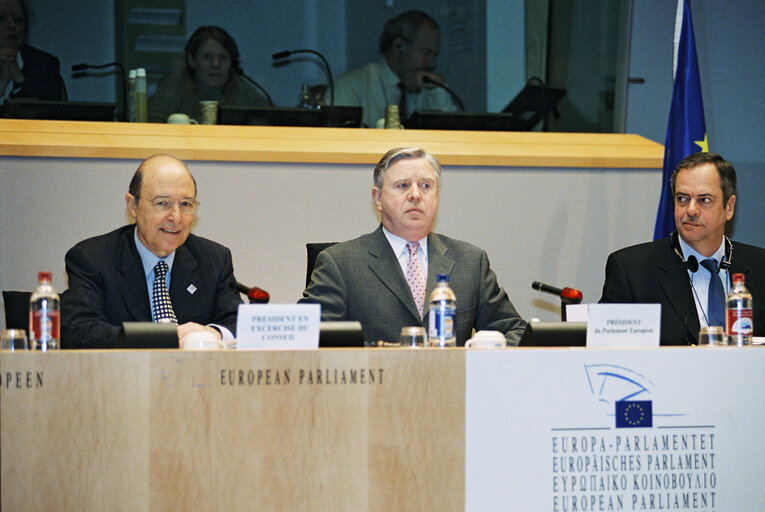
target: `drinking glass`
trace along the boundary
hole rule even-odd
[[[5,329],[0,336],[0,350],[28,350],[28,342],[26,334],[23,329]]]
[[[721,326],[706,326],[700,328],[698,343],[699,346],[723,346],[727,345],[725,333]]]
[[[427,336],[425,328],[420,326],[411,326],[407,327],[403,327],[400,334],[399,345],[403,347],[422,347],[426,345]]]

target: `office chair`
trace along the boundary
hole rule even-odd
[[[320,243],[306,243],[307,255],[307,264],[306,283],[306,287],[310,284],[311,278],[312,273],[315,266],[317,255],[323,250],[336,244],[338,242],[324,242]]]
[[[5,310],[5,323],[7,329],[24,329],[29,337],[29,312],[31,292],[17,291],[2,291]]]

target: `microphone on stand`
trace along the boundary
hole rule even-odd
[[[120,63],[116,61],[100,65],[92,65],[85,63],[76,64],[72,66],[71,71],[78,74],[89,69],[102,69],[113,66],[119,69],[122,89],[122,100],[123,120],[127,120],[127,100],[126,75],[124,66]]]
[[[557,295],[563,300],[572,301],[567,303],[577,304],[581,303],[583,296],[582,292],[576,289],[566,287],[562,289],[545,284],[535,280],[532,284],[532,288],[541,292]]]
[[[264,94],[269,103],[269,106],[273,107],[274,103],[271,97],[265,88],[262,86],[249,76],[248,76],[240,67],[236,69],[236,73],[241,76],[248,81],[258,89]]]
[[[268,292],[257,287],[249,287],[232,279],[231,286],[234,290],[246,295],[250,303],[256,303],[265,304],[269,302],[270,296]]]
[[[330,94],[330,106],[334,106],[334,86],[332,73],[328,62],[324,56],[317,51],[310,49],[297,49],[297,50],[277,52],[272,55],[272,59],[275,61],[279,61],[297,53],[310,53],[319,57],[322,61],[325,67],[331,93]]]
[[[583,299],[583,295],[581,291],[572,288],[566,287],[562,289],[545,284],[538,281],[534,281],[531,286],[532,288],[541,292],[558,295],[561,301],[561,317],[562,321],[566,322],[566,304],[580,304]]]
[[[456,93],[448,87],[443,83],[433,79],[428,75],[422,75],[422,83],[430,83],[445,90],[454,98],[458,105],[460,111],[465,112],[465,107],[463,103]]]

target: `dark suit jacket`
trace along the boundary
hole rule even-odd
[[[688,275],[679,256],[673,250],[670,237],[625,248],[615,252],[608,257],[601,303],[661,303],[661,345],[677,345],[696,344],[700,324]],[[765,249],[734,242],[729,274],[744,273],[746,277],[746,286],[753,297],[753,312],[754,332],[757,337],[765,334]]]
[[[122,321],[152,321],[149,294],[141,260],[134,241],[135,225],[128,225],[109,233],[82,241],[67,252],[65,259],[69,282],[69,288],[62,303],[62,345],[66,348],[111,348],[116,343]],[[176,250],[170,281],[170,297],[179,323],[196,322],[204,325],[212,323],[222,325],[235,332],[238,306],[242,301],[238,293],[230,288],[233,272],[231,253],[226,247],[203,238],[190,234],[185,243]],[[196,289],[192,294],[187,290],[192,284]]]
[[[64,82],[59,72],[60,64],[58,58],[46,52],[25,44],[19,49],[23,63],[22,71],[24,75],[24,81],[18,91],[11,94],[11,98],[33,98],[43,100],[60,101],[66,99],[66,91]]]
[[[325,321],[354,320],[361,322],[366,341],[398,341],[402,326],[428,325],[427,302],[425,316],[421,322],[409,287],[396,257],[380,226],[376,231],[353,240],[335,245],[319,253],[313,274],[300,302],[321,304],[321,318]],[[470,338],[473,330],[495,330],[505,333],[509,343],[517,344],[525,329],[525,323],[519,316],[504,290],[500,288],[485,252],[474,245],[432,233],[428,237],[428,271],[426,301],[436,284],[436,275],[444,274],[450,275],[450,284],[456,296],[457,308],[456,326],[457,344],[461,346]]]

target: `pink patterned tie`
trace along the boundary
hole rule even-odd
[[[413,298],[421,319],[423,316],[425,295],[426,289],[426,278],[419,264],[417,253],[419,246],[419,242],[410,242],[406,244],[409,251],[409,260],[407,266],[406,279],[412,293]]]

